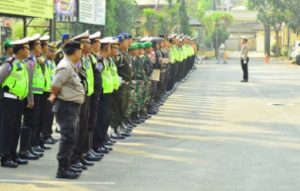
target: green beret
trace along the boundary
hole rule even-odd
[[[152,42],[146,42],[142,45],[144,45],[144,48],[151,48],[152,46]]]
[[[144,49],[144,47],[143,43],[139,43],[141,42],[137,43],[138,45],[138,49]]]
[[[8,39],[4,41],[4,49],[6,49],[12,47],[13,47],[12,42],[12,41]]]
[[[136,43],[132,43],[128,50],[135,50],[139,48],[138,44]]]

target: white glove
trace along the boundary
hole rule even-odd
[[[119,76],[119,83],[120,85],[124,82],[122,78],[122,77]]]

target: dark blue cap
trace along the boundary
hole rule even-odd
[[[129,33],[123,32],[125,33],[121,33],[125,38],[126,39],[131,39],[132,37]]]
[[[71,41],[69,42],[63,47],[63,51],[66,53],[64,54],[71,55],[77,50],[80,50],[81,49],[80,44],[80,43],[75,41]]]
[[[123,34],[119,34],[116,38],[117,38],[119,42],[121,42],[125,40],[126,38]]]
[[[69,39],[70,37],[71,36],[67,33],[64,33],[62,36],[62,40]]]

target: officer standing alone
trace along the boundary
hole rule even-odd
[[[240,82],[248,82],[248,77],[249,79],[248,72],[248,67],[249,59],[248,55],[249,51],[248,45],[248,41],[247,39],[243,39],[242,43],[241,52],[241,64],[243,72],[243,80]]]

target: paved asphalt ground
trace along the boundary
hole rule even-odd
[[[55,157],[57,150],[58,144],[40,160],[21,167],[15,170],[0,168],[0,191],[83,191],[87,190],[98,191],[223,191],[300,191],[300,67],[283,63],[274,63],[265,65],[258,61],[250,63],[250,84],[241,84],[241,70],[238,61],[233,60],[226,65],[220,65],[210,62],[197,66],[197,70],[191,74],[189,79],[178,87],[176,93],[172,95],[161,109],[160,113],[134,130],[133,136],[116,144],[113,151],[93,167],[83,173],[79,180],[73,181],[64,181],[55,179],[57,164]]]

